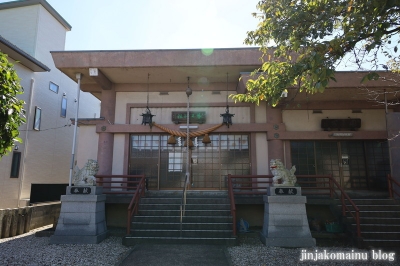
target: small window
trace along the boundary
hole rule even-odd
[[[12,162],[11,169],[10,178],[17,178],[19,177],[19,173],[21,157],[21,152],[13,152]]]
[[[61,117],[66,117],[67,111],[67,98],[63,97],[62,99],[61,108]]]
[[[52,82],[50,82],[49,89],[54,92],[58,94],[59,86]]]
[[[35,115],[33,129],[38,131],[40,130],[41,118],[41,108],[40,108],[36,106],[35,109]]]

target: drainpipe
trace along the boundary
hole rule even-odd
[[[31,77],[30,88],[30,92],[27,111],[28,111],[26,116],[27,118],[25,134],[24,142],[23,157],[22,161],[21,176],[19,189],[18,196],[18,207],[21,207],[20,201],[21,199],[23,183],[24,178],[25,174],[25,166],[26,158],[28,143],[29,128],[30,124],[31,116],[34,87],[35,80]]]
[[[78,121],[79,104],[80,98],[79,100],[80,95],[80,91],[81,73],[76,73],[76,77],[78,81],[77,94],[77,104],[75,116],[75,121],[74,130],[73,141],[72,152],[70,169],[69,182],[69,186],[73,185],[72,184],[72,179],[73,169],[75,157],[75,152],[76,140]]]

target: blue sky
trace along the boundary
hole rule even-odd
[[[250,14],[256,11],[256,5],[259,0],[152,0],[116,0],[112,1],[106,0],[47,0],[73,28],[67,35],[65,50],[96,50],[145,49],[171,49],[247,47],[243,43],[247,31],[257,29],[258,20]]]

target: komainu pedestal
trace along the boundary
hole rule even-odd
[[[316,245],[316,241],[311,235],[307,218],[305,205],[306,201],[306,197],[301,195],[301,187],[289,187],[280,186],[276,187],[269,187],[268,189],[267,195],[263,197],[264,201],[264,220],[263,229],[260,234],[260,238],[263,243],[268,246],[287,247],[312,247]]]
[[[56,229],[54,234],[50,239],[50,244],[96,244],[107,238],[107,232],[105,212],[105,204],[106,196],[102,194],[102,187],[90,186],[67,186],[67,193],[61,197],[61,210]]]

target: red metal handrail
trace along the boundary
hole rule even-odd
[[[272,184],[272,179],[273,175],[234,175],[228,174],[228,194],[230,199],[231,207],[231,212],[233,228],[233,234],[235,237],[237,233],[236,224],[236,207],[234,195],[266,195],[266,188]],[[232,181],[233,178],[238,179],[245,180],[241,182],[234,182]],[[267,178],[271,180],[265,181],[261,181],[260,178]],[[255,186],[252,184],[260,184],[264,186]],[[238,191],[243,189],[245,191]],[[234,183],[237,185],[235,187]]]
[[[341,193],[342,211],[342,216],[344,216],[345,217],[347,212],[349,212],[351,216],[355,219],[357,232],[357,237],[361,237],[360,220],[359,208],[358,208],[354,202],[342,188],[332,176],[330,176],[330,180],[332,180],[332,183],[339,189]],[[346,198],[353,208],[355,212],[355,214],[353,214],[353,213],[345,203]],[[332,186],[333,191],[334,190],[334,186]],[[336,192],[335,193],[337,196]]]
[[[346,216],[348,212],[355,220],[357,231],[357,236],[361,238],[360,223],[359,210],[355,203],[351,199],[348,195],[331,175],[296,175],[297,181],[301,186],[304,195],[325,195],[335,199],[335,196],[341,200],[342,206],[342,215]],[[233,217],[233,232],[236,236],[236,220],[234,216],[236,211],[234,195],[265,195],[268,187],[272,186],[272,181],[273,175],[232,175],[228,174],[228,191],[231,203],[231,213]],[[353,211],[345,204],[347,199],[353,209]],[[259,181],[260,178],[264,179],[268,179],[268,181]],[[336,189],[340,190],[340,196],[337,192]]]
[[[393,193],[395,193],[399,198],[400,196],[400,195],[394,188],[393,183],[399,187],[400,189],[400,183],[396,180],[389,174],[388,173],[387,180],[388,178],[388,183],[389,197],[392,198],[393,198]]]
[[[234,196],[233,191],[231,175],[229,173],[228,178],[228,191],[231,204],[231,212],[233,223],[233,235],[236,236],[236,208]]]
[[[143,175],[95,175],[97,182],[97,186],[103,186],[103,191],[104,194],[133,194],[132,200],[130,202],[128,209],[127,234],[130,234],[131,223],[133,215],[138,212],[140,198],[145,194],[146,187],[145,176]],[[123,178],[126,180],[117,180],[114,178]],[[113,184],[119,184],[118,187],[111,185]],[[109,184],[109,186],[104,186],[102,184]],[[138,179],[136,180],[131,180],[129,179]],[[115,188],[117,190],[111,190]]]

